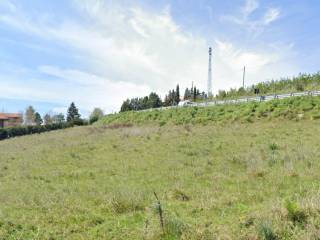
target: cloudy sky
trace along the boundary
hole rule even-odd
[[[42,113],[51,112],[63,112],[73,100],[85,116],[94,107],[101,107],[107,112],[118,111],[123,99],[146,95],[151,91],[156,91],[163,97],[167,90],[174,87],[179,83],[182,88],[189,87],[192,81],[205,91],[207,77],[208,47],[212,46],[214,50],[213,71],[213,91],[241,86],[242,67],[247,66],[247,85],[262,81],[296,75],[302,72],[319,72],[320,43],[320,4],[318,0],[295,1],[291,0],[232,0],[226,1],[212,0],[107,0],[0,0],[0,111],[22,111],[30,104]]]

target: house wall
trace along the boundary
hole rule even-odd
[[[11,127],[18,126],[22,125],[22,119],[20,118],[11,118],[13,119],[0,120],[1,121],[3,121],[3,123],[2,125],[0,121],[0,127]]]

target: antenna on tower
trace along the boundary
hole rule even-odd
[[[209,47],[209,60],[208,75],[208,81],[207,85],[208,89],[208,93],[207,93],[209,98],[211,98],[213,96],[212,91],[212,49],[213,48]]]

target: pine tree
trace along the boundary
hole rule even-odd
[[[43,121],[40,114],[37,112],[35,114],[35,120],[34,120],[36,125],[40,126],[43,122]]]
[[[176,91],[173,89],[171,93],[171,104],[172,106],[176,105]]]
[[[67,118],[67,122],[75,123],[76,122],[80,120],[81,115],[80,115],[78,110],[74,103],[75,102],[72,102],[68,109]]]
[[[121,107],[120,112],[122,112],[131,111],[132,109],[130,102],[130,100],[128,99],[125,101],[124,101]]]

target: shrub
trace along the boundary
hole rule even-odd
[[[301,224],[305,223],[307,219],[307,215],[304,211],[300,209],[297,203],[292,201],[287,200],[286,203],[286,208],[288,212],[288,219],[291,221],[295,224]]]
[[[7,133],[6,129],[0,129],[0,140],[6,139],[8,137],[8,133]]]
[[[277,240],[278,238],[278,237],[274,231],[270,223],[269,223],[264,222],[259,225],[258,232],[261,239],[266,240]]]
[[[80,126],[89,124],[86,121],[82,120],[81,121],[74,123],[69,123],[65,122],[38,126],[39,125],[33,126],[24,126],[14,127],[4,128],[0,129],[0,140],[2,140],[15,137],[27,135],[46,132],[61,129],[69,128],[74,126],[75,125]]]
[[[89,121],[90,124],[92,124],[98,121],[99,119],[99,117],[97,116],[92,116]]]

